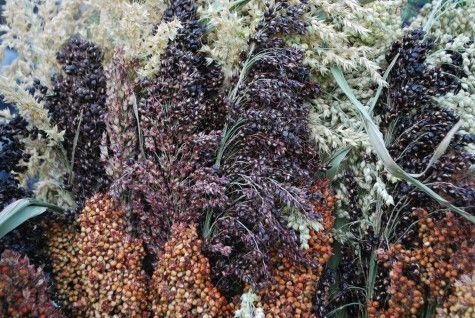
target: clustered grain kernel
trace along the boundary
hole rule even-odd
[[[403,270],[404,266],[403,262],[396,262],[392,265],[389,277],[390,275],[390,286],[388,290],[389,294],[388,308],[385,310],[379,310],[380,306],[379,302],[375,300],[369,301],[368,306],[368,318],[386,317],[390,318],[405,317],[415,317],[424,304],[423,293],[421,286],[414,281],[403,275]]]
[[[11,250],[5,250],[2,254],[0,260],[0,317],[29,318],[29,317],[46,318],[58,318],[63,317],[55,308],[50,296],[48,285],[44,274],[41,268],[37,268],[29,263],[28,258],[20,255],[20,254]]]
[[[171,317],[200,317],[204,318],[221,317],[232,317],[232,307],[213,285],[211,279],[210,266],[208,260],[202,253],[202,242],[198,237],[195,226],[180,223],[173,225],[171,237],[165,245],[163,254],[161,255],[152,278],[151,294],[154,318]]]
[[[77,242],[79,235],[73,227],[56,223],[48,224],[48,249],[52,265],[53,277],[56,287],[57,295],[65,310],[72,311],[72,304],[79,300],[81,288],[80,289],[81,279],[78,262],[79,250]]]
[[[387,251],[379,250],[378,257],[381,264],[389,270],[390,281],[389,286],[389,300],[385,309],[381,309],[381,304],[376,301],[371,301],[368,309],[372,317],[379,317],[383,315],[390,317],[417,317],[425,303],[427,296],[441,304],[448,298],[453,298],[456,292],[453,287],[457,280],[465,273],[472,273],[474,269],[474,262],[475,258],[474,247],[475,229],[468,224],[466,220],[461,219],[450,212],[446,213],[444,217],[437,219],[433,218],[426,209],[414,209],[413,214],[419,221],[419,228],[418,232],[420,244],[412,249],[405,247],[399,243],[392,244]]]
[[[438,308],[438,318],[458,318],[467,317],[471,318],[475,317],[475,276],[473,273],[472,276],[466,275],[462,275],[459,281],[456,282],[454,286],[454,291],[449,297],[447,301],[443,304],[442,308]]]
[[[316,287],[326,264],[332,255],[332,246],[333,240],[331,232],[334,222],[334,218],[332,215],[332,209],[335,203],[335,198],[329,189],[329,184],[328,180],[320,180],[313,186],[312,191],[314,193],[319,192],[322,196],[321,200],[314,201],[313,207],[317,215],[322,215],[322,221],[323,229],[317,232],[313,230],[310,233],[309,247],[305,252],[306,256],[310,259],[314,266],[298,263],[287,257],[281,258],[277,252],[274,252],[271,257],[272,275],[274,282],[264,289],[258,292],[260,299],[259,306],[263,308],[267,318],[279,317],[280,318],[306,318],[317,317],[312,313],[313,307],[313,299],[316,293]]]
[[[146,275],[142,268],[142,263],[145,253],[142,240],[133,239],[127,234],[123,211],[117,208],[109,196],[99,194],[88,200],[78,220],[79,233],[74,233],[69,230],[60,230],[53,228],[51,232],[50,249],[53,262],[53,272],[58,285],[58,291],[62,299],[72,311],[74,315],[84,317],[147,317],[149,309]]]

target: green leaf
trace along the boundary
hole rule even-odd
[[[348,303],[338,307],[334,309],[327,314],[327,317],[338,318],[347,318],[348,316],[348,315],[344,309],[351,306],[357,305],[362,308],[365,306],[359,302],[351,302],[353,303]]]
[[[269,49],[263,50],[258,53],[254,55],[255,44],[252,44],[250,48],[249,47],[248,57],[242,65],[238,80],[233,89],[228,92],[228,97],[232,104],[236,104],[238,100],[238,94],[239,90],[246,79],[247,76],[253,65],[263,59],[270,57],[278,49]]]
[[[215,164],[218,167],[220,167],[224,159],[225,155],[231,153],[239,133],[240,129],[245,125],[245,120],[239,119],[234,125],[229,128],[227,122],[223,129],[219,147],[217,152]]]
[[[417,174],[411,174],[411,176],[417,178],[423,176],[434,163],[438,161],[438,160],[446,151],[449,146],[451,141],[453,138],[455,134],[460,128],[463,124],[463,120],[459,120],[451,129],[444,138],[441,142],[436,149],[427,166],[421,173]]]
[[[384,87],[384,85],[380,84],[374,97],[370,100],[369,107],[369,111],[371,114],[373,110],[376,105],[379,98],[381,94]],[[383,75],[383,80],[386,81],[390,73],[396,62],[399,57],[399,53],[398,52],[391,62]]]
[[[13,230],[29,219],[44,213],[47,209],[51,209],[57,211],[63,211],[60,207],[35,200],[33,199],[25,198],[16,201],[10,204],[3,209],[0,213],[0,239],[11,231]]]
[[[202,236],[206,239],[210,238],[212,236],[216,222],[214,222],[212,221],[213,217],[213,212],[212,210],[208,210],[206,214],[205,221],[203,222],[202,229]]]
[[[249,0],[238,0],[231,6],[230,10],[231,12],[233,11],[237,11],[241,9],[243,7],[248,3],[251,1]]]
[[[457,213],[471,222],[475,224],[475,217],[462,209],[453,205],[420,181],[404,171],[393,159],[386,148],[382,134],[377,126],[373,121],[368,111],[356,97],[346,81],[340,68],[334,66],[330,69],[335,80],[345,94],[356,108],[362,118],[364,126],[374,150],[388,171],[394,176],[411,184],[421,191],[425,193],[440,204]]]
[[[374,250],[371,252],[371,256],[369,262],[368,277],[366,285],[366,294],[367,300],[371,300],[373,297],[377,273],[377,262],[376,253]]]
[[[336,152],[331,159],[329,163],[330,167],[326,172],[325,174],[327,178],[332,179],[335,177],[342,162],[344,160],[351,149],[351,147],[346,147]]]
[[[72,184],[74,180],[74,168],[75,154],[77,146],[77,143],[79,138],[81,125],[83,117],[83,110],[81,110],[79,118],[78,126],[77,126],[75,134],[73,141],[73,145],[71,159],[70,165],[71,173],[69,177],[68,184]]]
[[[428,318],[435,317],[437,306],[437,304],[434,300],[430,301],[426,304],[424,309],[422,315],[423,318]]]

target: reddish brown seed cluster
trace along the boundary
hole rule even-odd
[[[438,309],[438,318],[458,318],[467,317],[471,318],[475,317],[475,275],[470,276],[466,275],[462,275],[461,279],[455,283],[454,290],[453,294],[449,296],[448,300],[444,303],[443,307]]]
[[[334,221],[332,214],[332,209],[335,202],[335,197],[330,193],[328,180],[321,180],[313,187],[313,192],[318,192],[322,194],[322,199],[314,203],[314,212],[322,216],[322,222],[323,228],[320,232],[311,231],[311,237],[309,241],[309,247],[305,252],[316,265],[315,267],[298,264],[286,257],[282,258],[276,252],[272,256],[271,262],[272,268],[272,274],[275,281],[266,288],[259,292],[260,300],[259,306],[263,308],[267,318],[275,317],[290,318],[305,318],[316,317],[312,312],[313,299],[316,292],[316,286],[325,265],[331,256],[333,239],[331,235],[331,231]]]
[[[22,257],[19,253],[9,250],[5,250],[2,254],[0,261],[0,317],[12,317],[17,318],[30,317],[47,318],[45,317],[56,318],[63,317],[55,309],[49,295],[46,279],[42,270],[31,265],[27,257]]]
[[[127,234],[123,211],[117,208],[109,197],[105,195],[97,195],[88,200],[78,220],[80,232],[76,233],[70,230],[64,230],[54,227],[51,232],[50,251],[53,262],[53,272],[58,285],[58,291],[63,301],[67,302],[74,315],[85,317],[147,317],[149,308],[146,276],[142,268],[142,263],[145,253],[143,248],[142,241],[133,239]]]
[[[336,199],[330,189],[330,181],[322,179],[317,182],[312,188],[312,192],[316,193],[319,192],[322,194],[322,199],[314,202],[313,206],[314,212],[322,217],[321,221],[323,228],[321,231],[314,233],[309,242],[310,247],[307,252],[312,258],[317,261],[319,269],[318,268],[319,277],[323,269],[323,268],[330,258],[332,253],[333,238],[331,234],[334,224],[334,217],[332,213],[336,200]]]
[[[465,220],[460,218],[449,212],[439,219],[433,219],[425,209],[418,209],[413,212],[419,222],[419,228],[418,233],[421,244],[412,249],[406,249],[400,244],[392,244],[387,251],[381,251],[378,256],[381,263],[390,270],[390,297],[387,309],[380,311],[378,302],[370,302],[369,310],[372,317],[379,317],[383,315],[387,317],[416,317],[424,303],[423,290],[428,291],[428,297],[442,304],[452,291],[451,287],[463,273],[472,273],[474,269],[475,251],[474,247],[475,229]]]
[[[390,279],[390,285],[389,290],[390,298],[388,302],[388,308],[385,310],[379,311],[380,305],[378,301],[370,301],[368,305],[368,318],[376,318],[385,317],[389,318],[412,317],[416,317],[416,315],[424,304],[423,293],[421,286],[414,281],[403,275],[404,262],[398,261],[391,264]],[[384,266],[390,266],[385,263]]]
[[[201,317],[205,318],[220,317],[232,317],[232,307],[214,286],[211,281],[209,260],[202,254],[202,242],[198,237],[196,227],[179,223],[173,225],[171,237],[165,245],[164,251],[159,260],[152,278],[152,289],[151,296],[153,304],[154,318],[171,317]]]
[[[53,276],[55,283],[58,297],[66,311],[72,311],[72,304],[77,302],[80,296],[81,288],[79,288],[81,281],[81,277],[78,268],[78,257],[79,251],[77,243],[78,235],[72,227],[57,224],[53,223],[48,225],[48,247],[53,270]]]

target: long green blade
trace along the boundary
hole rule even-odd
[[[351,147],[347,147],[338,151],[332,158],[329,163],[330,167],[326,172],[325,174],[327,178],[332,179],[336,176],[337,173],[342,162],[345,158],[351,149]]]
[[[421,173],[417,174],[411,174],[411,176],[417,178],[423,176],[429,169],[433,164],[437,162],[440,157],[445,153],[457,131],[461,128],[463,124],[463,120],[459,120],[450,130],[436,149],[427,166]]]
[[[33,199],[25,198],[16,201],[10,204],[3,209],[0,213],[0,239],[4,236],[26,221],[45,212],[48,208],[57,211],[63,211],[60,207],[35,200]]]

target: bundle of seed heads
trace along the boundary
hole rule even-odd
[[[243,286],[250,284],[257,290],[270,282],[270,251],[275,248],[294,261],[306,259],[299,247],[299,240],[294,230],[287,226],[282,211],[289,208],[311,220],[318,218],[310,203],[312,195],[310,188],[316,180],[319,167],[317,156],[313,148],[308,123],[308,106],[306,101],[314,97],[318,90],[317,85],[311,81],[309,70],[303,63],[303,52],[287,46],[283,39],[284,35],[305,32],[305,23],[301,21],[305,6],[301,3],[292,4],[279,1],[269,6],[259,26],[255,38],[251,40],[251,48],[241,66],[247,73],[234,82],[235,87],[230,95],[228,118],[228,124],[235,129],[233,150],[225,154],[224,159],[216,162],[215,169],[230,181],[227,191],[230,197],[223,211],[225,216],[216,219],[216,234],[211,236],[207,243],[214,274],[220,289],[231,295],[241,293]],[[215,215],[220,215],[221,211],[217,210]]]
[[[441,67],[429,67],[425,62],[426,57],[431,51],[433,41],[420,30],[416,30],[399,42],[394,44],[387,58],[389,62],[399,54],[396,64],[390,72],[387,102],[382,103],[378,109],[383,117],[383,127],[391,140],[388,150],[399,165],[409,173],[423,173],[420,179],[425,181],[430,187],[456,205],[470,210],[475,202],[475,191],[468,183],[470,179],[464,178],[465,173],[475,161],[475,156],[465,150],[466,145],[475,142],[475,136],[468,134],[456,134],[452,140],[445,154],[432,166],[428,167],[431,158],[439,145],[459,119],[452,111],[443,108],[434,102],[434,97],[458,91],[460,82],[453,73]],[[393,195],[397,201],[404,197],[409,197],[412,207],[421,207],[434,206],[433,200],[403,183],[399,183],[393,191]],[[404,213],[412,213],[407,208]]]
[[[458,236],[452,239],[465,241],[459,252],[447,245],[438,246],[439,259],[433,255],[435,247],[429,245],[425,248],[420,232],[426,220],[415,212],[422,208],[433,216],[433,222],[438,222],[443,233],[454,230],[441,220],[448,218],[453,222],[460,223],[461,228],[468,227],[466,221],[450,213],[440,212],[440,207],[434,200],[405,182],[398,182],[388,188],[396,203],[396,207],[389,207],[382,211],[381,222],[383,229],[392,229],[390,233],[375,233],[376,229],[371,223],[367,229],[358,223],[366,217],[358,209],[354,195],[359,193],[349,177],[347,181],[350,196],[349,227],[351,235],[358,239],[356,249],[354,241],[343,248],[339,271],[342,291],[333,298],[331,310],[345,304],[367,302],[366,296],[356,289],[344,286],[366,287],[364,275],[369,272],[368,262],[359,262],[360,257],[369,260],[374,250],[381,247],[381,255],[385,255],[394,249],[406,251],[391,261],[379,261],[374,284],[373,295],[368,304],[368,313],[374,316],[385,315],[401,317],[419,314],[427,298],[443,300],[450,291],[443,293],[461,272],[450,269],[455,252],[468,257],[471,244],[466,232],[456,232]],[[473,209],[475,194],[467,169],[475,162],[475,157],[466,151],[466,146],[474,141],[474,137],[468,134],[458,133],[453,137],[446,151],[432,166],[428,166],[436,149],[459,119],[454,113],[437,104],[434,97],[457,91],[460,87],[455,68],[430,66],[425,62],[433,47],[433,40],[420,30],[414,30],[400,41],[394,44],[386,57],[388,63],[397,60],[388,77],[389,86],[375,109],[382,120],[380,125],[388,142],[388,150],[397,163],[408,173],[423,174],[419,179],[452,203],[469,211]],[[409,261],[402,256],[419,257],[426,252],[428,259],[419,264],[414,260]],[[401,283],[414,293],[411,297],[398,293]],[[356,306],[347,306],[346,311],[357,316],[360,309]],[[390,244],[380,239],[389,234]],[[432,266],[440,266],[440,272],[431,270]]]
[[[141,240],[133,239],[127,234],[123,211],[117,207],[107,195],[98,194],[87,201],[78,221],[80,232],[76,233],[73,229],[56,226],[51,228],[49,246],[53,265],[53,274],[57,283],[57,289],[61,299],[68,309],[75,315],[83,317],[113,316],[132,317],[146,317],[150,311],[149,307],[146,275],[142,268],[142,264],[145,254]]]
[[[269,281],[268,256],[270,245],[279,245],[289,258],[304,260],[295,232],[287,227],[280,211],[287,207],[295,208],[306,217],[314,219],[319,216],[312,209],[310,188],[316,178],[318,163],[310,138],[307,117],[309,108],[304,102],[316,94],[317,86],[310,81],[309,70],[303,64],[303,52],[286,46],[282,38],[286,33],[303,33],[306,25],[301,19],[304,11],[304,3],[288,5],[284,1],[270,6],[252,43],[253,48],[248,57],[265,56],[254,64],[246,80],[237,82],[235,93],[228,102],[219,91],[224,77],[215,63],[209,63],[199,49],[205,40],[203,27],[198,21],[195,5],[189,1],[172,1],[164,16],[166,21],[177,18],[182,26],[161,57],[161,67],[154,77],[143,81],[138,94],[141,132],[143,131],[145,157],[135,161],[120,178],[118,186],[130,195],[132,206],[138,221],[138,231],[152,253],[159,255],[171,232],[171,225],[177,222],[194,223],[201,220],[206,212],[213,211],[218,235],[210,238],[206,247],[211,258],[215,279],[221,282],[220,288],[229,295],[239,294],[246,283],[260,286]],[[222,160],[216,158],[221,143],[225,142],[226,132],[224,125],[227,117],[227,129],[245,123],[235,138],[238,151],[231,156],[227,152]],[[224,214],[228,217],[217,217]]]
[[[354,1],[279,0],[255,3],[249,1],[211,0],[206,5],[192,0],[178,0],[112,5],[105,1],[87,3],[47,0],[33,6],[26,0],[24,13],[10,18],[6,41],[21,56],[7,70],[13,87],[32,84],[19,116],[0,124],[0,173],[7,172],[7,178],[0,178],[0,210],[13,200],[29,195],[28,182],[55,183],[54,188],[72,192],[79,216],[74,225],[49,224],[47,243],[43,229],[32,219],[0,239],[0,278],[0,317],[59,317],[46,289],[49,267],[43,244],[48,244],[57,293],[67,315],[83,317],[231,317],[236,306],[233,297],[243,294],[243,308],[235,316],[254,314],[269,317],[324,317],[343,308],[351,316],[416,318],[434,303],[440,317],[472,317],[475,304],[473,277],[475,257],[475,231],[468,222],[405,182],[385,183],[381,164],[374,155],[365,156],[360,175],[355,164],[343,176],[348,206],[340,264],[336,269],[325,267],[332,253],[335,199],[327,181],[319,180],[322,168],[315,148],[328,152],[337,145],[359,145],[367,143],[360,121],[347,114],[349,102],[341,107],[335,85],[325,75],[333,64],[347,71],[363,66],[365,75],[352,75],[350,83],[358,88],[358,98],[370,98],[369,78],[381,84],[383,78],[370,58],[380,61],[390,40],[382,40],[382,30],[391,30],[390,39],[400,35],[399,21],[378,12],[401,7],[401,1],[372,2],[367,10]],[[385,60],[395,63],[387,79],[388,84],[374,110],[391,156],[407,173],[422,174],[418,179],[456,206],[475,214],[475,178],[467,172],[475,162],[475,155],[466,150],[475,143],[475,136],[460,132],[454,135],[443,156],[428,167],[435,150],[461,118],[470,118],[473,40],[468,36],[430,38],[418,28],[391,46]],[[113,46],[122,43],[104,72],[101,48],[75,37],[66,42],[56,58],[63,72],[53,77],[49,92],[43,77],[54,63],[49,59],[37,59],[39,51],[54,56],[45,46],[48,41],[53,44],[84,27],[84,35],[98,40],[109,58]],[[317,110],[314,117],[321,122],[311,137],[309,111],[312,100]],[[319,88],[313,80],[317,74],[329,94],[317,100]],[[447,109],[436,102],[451,94],[447,101],[463,104]],[[53,40],[47,31],[59,22],[64,28]],[[473,15],[473,4],[458,3],[453,13],[467,7],[467,16]],[[466,17],[454,22],[456,30],[470,25]],[[60,158],[64,152],[66,162],[52,160],[51,167],[40,168],[50,158]],[[31,126],[41,120],[50,129],[47,133]],[[26,254],[34,265],[45,265],[44,274],[19,255]],[[52,126],[56,125],[65,135],[50,127],[43,104],[48,108]],[[39,29],[46,32],[43,40],[30,39]],[[230,35],[215,19],[229,21]],[[146,277],[144,264],[153,266],[153,276]],[[434,52],[436,40],[446,44],[445,49]],[[449,63],[438,66],[433,63],[439,56]],[[371,201],[381,195],[387,207]],[[118,16],[118,27],[104,28]],[[375,178],[378,185],[359,190]],[[200,16],[197,7],[202,5],[208,16]],[[8,1],[7,11],[11,15],[13,1]],[[65,182],[57,182],[70,170]],[[452,109],[464,109],[465,114],[458,114]],[[153,14],[143,8],[158,9]]]
[[[398,53],[397,62],[390,74],[388,93],[390,103],[382,104],[383,127],[394,134],[393,140],[388,149],[400,166],[410,173],[418,173],[425,172],[421,178],[425,183],[454,204],[472,211],[475,198],[475,191],[465,173],[475,161],[475,155],[466,152],[465,146],[474,141],[474,136],[466,134],[457,134],[452,140],[446,152],[433,166],[428,168],[429,161],[439,144],[459,119],[454,113],[435,104],[433,97],[459,90],[459,82],[451,72],[457,70],[440,67],[428,67],[424,62],[432,47],[432,41],[421,30],[416,30],[394,45],[387,59],[392,60]],[[474,270],[469,268],[465,259],[473,258],[473,242],[467,221],[451,213],[436,213],[430,218],[429,213],[440,208],[433,200],[401,181],[393,190],[393,196],[403,207],[394,231],[397,242],[389,246],[388,250],[379,254],[384,256],[384,268],[389,271],[389,276],[391,281],[387,297],[372,301],[369,308],[373,314],[385,313],[398,316],[415,315],[420,311],[427,298],[437,300],[439,304],[450,294],[453,284],[462,272]],[[408,297],[397,293],[401,280],[419,294]],[[390,222],[390,213],[383,215],[383,222]],[[423,206],[424,210],[416,209]]]
[[[175,18],[179,19],[182,26],[161,57],[161,67],[154,77],[142,81],[138,93],[138,109],[140,116],[140,126],[143,133],[145,158],[139,158],[132,163],[114,186],[114,193],[122,192],[129,193],[134,214],[138,221],[138,232],[146,243],[149,251],[158,255],[171,232],[171,225],[175,222],[197,222],[207,209],[224,205],[225,196],[224,189],[225,179],[218,175],[212,168],[221,133],[219,129],[223,125],[225,104],[219,90],[223,80],[223,75],[215,63],[208,63],[203,53],[198,51],[202,42],[204,30],[198,19],[196,12],[196,6],[193,1],[172,1],[164,16],[167,21]]]

